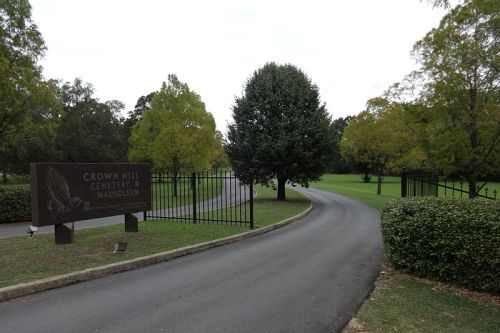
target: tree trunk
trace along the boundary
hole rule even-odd
[[[469,94],[470,102],[469,106],[470,108],[469,112],[470,116],[470,126],[468,132],[470,136],[470,146],[472,154],[471,164],[467,171],[468,175],[466,178],[468,182],[469,188],[469,198],[472,199],[477,197],[477,188],[476,177],[473,175],[474,171],[470,172],[470,170],[475,170],[478,165],[477,163],[479,158],[475,153],[480,146],[479,135],[476,116],[477,102],[477,97],[478,91],[476,87],[476,81],[474,81],[473,88],[469,90]],[[477,76],[477,70],[474,77],[475,79]]]
[[[173,162],[173,166],[171,170],[172,179],[173,185],[173,197],[177,197],[178,195],[178,177],[181,170],[181,168],[177,162],[177,160],[174,156]]]
[[[378,173],[377,176],[377,193],[375,194],[380,195],[381,195],[381,189],[383,177],[384,176],[380,173]]]
[[[173,175],[172,179],[173,185],[173,197],[177,197],[178,191],[178,182],[177,175]]]
[[[477,183],[475,179],[470,179],[470,178],[466,181],[468,181],[469,191],[469,198],[471,199],[476,198],[478,194],[477,191]]]
[[[286,196],[285,187],[287,179],[287,178],[283,176],[279,176],[277,177],[278,183],[278,187],[277,200],[282,201],[286,201]]]
[[[368,176],[369,178],[368,173],[369,171],[367,166],[364,170],[364,176],[363,181],[366,183],[370,182]]]

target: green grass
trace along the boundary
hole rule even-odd
[[[470,297],[460,296],[436,283],[428,281],[424,281],[395,272],[389,272],[386,276],[382,277],[377,288],[370,299],[366,301],[357,317],[362,323],[363,328],[356,330],[348,330],[348,332],[364,331],[371,332],[386,332],[431,333],[438,332],[442,333],[471,332],[500,332],[500,302],[491,302],[479,301]]]
[[[361,178],[361,175],[347,174],[327,174],[323,176],[321,181],[312,183],[310,185],[311,187],[344,195],[360,201],[366,204],[381,210],[386,202],[389,200],[400,197],[401,190],[400,177],[385,177],[382,186],[381,195],[376,195],[376,188],[377,184],[373,177],[371,183],[364,183]]]
[[[310,183],[311,187],[327,191],[333,192],[350,197],[380,210],[383,209],[385,202],[397,198],[401,198],[401,188],[400,177],[385,176],[382,185],[381,195],[376,195],[376,177],[372,176],[372,181],[369,183],[364,183],[361,179],[362,176],[357,174],[327,174],[323,176],[321,181]],[[482,189],[481,194],[488,187],[490,197],[493,190],[497,190],[498,194],[497,197],[500,197],[500,183],[490,182]],[[440,190],[439,194],[444,196],[444,191]],[[455,186],[459,188],[459,182]],[[456,197],[461,195],[455,193]],[[450,196],[449,190],[447,195]],[[466,183],[463,187],[466,188]]]
[[[276,201],[276,191],[269,188],[258,186],[256,189],[258,194],[254,201],[254,211],[255,227],[261,227],[272,224],[298,214],[302,212],[309,207],[310,201],[307,197],[295,191],[287,189],[286,192],[287,201]]]
[[[0,239],[0,287],[36,280],[70,272],[152,254],[232,235],[247,231],[248,227],[240,226],[216,225],[161,221],[149,221],[139,223],[139,233],[125,233],[123,224],[75,231],[75,240],[72,244],[64,245],[55,245],[53,234],[40,234],[31,239],[24,237],[16,237]],[[274,200],[276,193],[270,189],[255,186],[258,193],[254,206],[256,227],[260,227],[277,222],[297,214],[306,209],[310,204],[308,199],[296,192],[287,190],[288,202],[278,202]],[[121,254],[113,254],[114,244],[119,241],[128,243],[128,250]]]
[[[177,187],[177,196],[174,197],[174,187],[172,181],[166,181],[161,183],[157,182],[152,183],[153,196],[152,197],[152,203],[153,209],[160,209],[188,205],[192,203],[192,196],[191,181],[188,179],[182,178],[178,180]],[[221,193],[222,185],[222,178],[214,180],[210,180],[209,182],[203,181],[198,183],[196,188],[199,200],[200,201],[207,200],[217,196]]]

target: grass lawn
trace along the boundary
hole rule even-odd
[[[0,239],[0,287],[36,280],[83,269],[161,252],[185,246],[245,232],[248,228],[241,226],[215,225],[160,221],[149,221],[139,223],[139,233],[125,233],[123,224],[89,229],[76,230],[74,243],[66,245],[55,245],[53,234],[37,235],[32,239],[25,237],[16,237]],[[308,207],[310,203],[308,199],[296,192],[287,189],[288,202],[275,201],[276,192],[267,188],[256,186],[257,196],[254,203],[255,221],[256,228],[277,222],[300,213]],[[126,252],[121,254],[113,254],[114,243],[119,241],[128,242],[128,248]]]
[[[500,297],[488,296],[484,294],[471,292],[463,289],[451,288],[444,284],[416,278],[411,276],[392,271],[388,271],[379,281],[377,288],[358,313],[357,318],[346,331],[346,333],[364,332],[393,332],[424,333],[489,332],[493,333],[500,332]]]
[[[254,215],[255,227],[261,227],[272,224],[285,219],[296,215],[302,212],[308,208],[310,204],[310,200],[301,194],[295,191],[287,189],[286,194],[287,201],[284,202],[276,201],[276,191],[262,186],[256,186],[257,196],[254,200]]]
[[[376,177],[372,176],[372,180],[369,184],[362,181],[361,175],[353,174],[327,174],[323,176],[321,181],[312,183],[310,185],[311,187],[344,195],[360,201],[366,204],[381,210],[386,202],[392,199],[400,197],[401,192],[400,177],[385,177],[382,186],[381,195],[376,195],[376,186],[377,188]]]
[[[372,175],[372,181],[369,183],[365,183],[361,180],[362,175],[348,174],[327,174],[323,176],[321,181],[309,184],[311,187],[336,193],[350,197],[380,210],[382,210],[385,203],[390,200],[401,197],[401,190],[400,177],[386,176],[383,181],[381,195],[376,195],[376,177]],[[500,183],[490,182],[482,189],[481,194],[488,187],[490,197],[492,195],[492,191],[497,190],[498,194],[497,197],[500,197]],[[455,187],[460,188],[459,183],[456,183]],[[440,195],[444,195],[444,191],[440,190]],[[455,195],[459,197],[458,191]],[[450,196],[449,190],[447,195]],[[463,187],[466,188],[466,183]]]
[[[436,282],[420,279],[391,270],[386,274],[382,275],[373,294],[363,305],[360,311],[355,318],[352,325],[347,329],[347,333],[362,332],[380,333],[391,332],[485,332],[500,332],[500,297],[493,296],[483,293],[473,293],[460,288],[450,292],[451,286]],[[333,192],[353,198],[381,210],[387,200],[400,197],[400,177],[386,177],[382,186],[382,195],[376,196],[376,182],[363,183],[360,175],[343,175],[329,174],[324,176],[322,181],[311,184],[311,187]],[[500,183],[487,183],[489,190],[500,189]]]

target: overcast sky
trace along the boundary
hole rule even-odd
[[[208,110],[214,115],[218,128],[225,132],[227,122],[231,120],[231,110],[235,96],[241,96],[246,81],[254,71],[268,62],[291,63],[301,68],[320,89],[321,97],[333,118],[355,115],[363,109],[367,99],[380,95],[390,84],[399,81],[416,66],[410,54],[413,44],[439,23],[445,12],[441,9],[434,9],[424,0],[383,0],[267,1],[140,0],[30,0],[33,7],[32,16],[45,40],[48,50],[42,62],[45,77],[72,81],[76,76],[92,84],[100,101],[117,99],[125,103],[127,111],[133,108],[138,98],[160,88],[169,73],[174,73],[200,95]]]

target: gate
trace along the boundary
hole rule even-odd
[[[254,226],[253,209],[253,178],[247,184],[243,184],[234,173],[227,172],[213,173],[193,173],[188,175],[153,174],[151,190],[152,210],[144,213],[144,219],[158,219],[196,223],[204,223],[238,225],[248,225],[252,230]]]
[[[401,175],[401,197],[414,196],[438,196],[439,175],[433,171],[425,170],[427,171],[421,170],[417,171],[413,170],[407,170],[403,169]]]
[[[469,192],[464,186],[464,182],[439,176],[440,173],[436,171],[426,170],[407,170],[403,168],[401,174],[401,197],[418,196],[430,196],[466,198],[469,198]],[[482,186],[477,188],[476,194],[478,198],[492,199],[497,200],[497,190],[490,191],[487,186],[483,188],[486,182]]]

